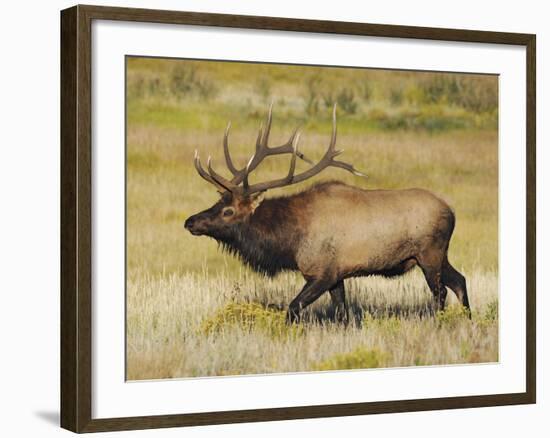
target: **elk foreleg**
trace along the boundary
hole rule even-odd
[[[299,322],[301,309],[303,309],[320,297],[325,292],[334,286],[334,282],[331,282],[324,279],[309,279],[306,283],[299,294],[293,299],[289,306],[286,317],[287,323],[292,323]]]
[[[344,281],[340,280],[334,287],[330,289],[330,293],[333,305],[335,309],[335,321],[343,323],[347,325],[349,321],[349,316],[348,309],[345,298],[345,292]]]

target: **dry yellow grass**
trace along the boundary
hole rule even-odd
[[[307,309],[303,326],[285,326],[283,309],[301,287],[303,280],[296,275],[286,274],[273,279],[261,278],[246,271],[236,275],[221,273],[214,278],[198,272],[180,276],[175,274],[155,279],[145,277],[132,279],[128,285],[128,376],[129,380],[222,375],[291,372],[338,368],[339,361],[331,362],[335,355],[353,354],[356,349],[381,352],[375,366],[382,367],[487,362],[498,361],[498,322],[495,311],[497,303],[497,281],[494,273],[467,272],[472,299],[473,321],[457,312],[457,302],[453,295],[448,299],[451,304],[445,314],[431,316],[431,297],[420,272],[415,272],[398,279],[369,278],[347,281],[354,321],[347,327],[333,323],[331,302],[326,295]],[[358,360],[358,368],[373,367],[372,363]]]
[[[299,275],[287,273],[270,280],[247,270],[234,258],[223,254],[212,239],[191,236],[182,226],[186,217],[210,206],[218,199],[215,191],[196,174],[191,161],[196,148],[204,158],[212,154],[215,166],[223,172],[222,138],[225,122],[232,119],[231,151],[238,165],[244,165],[253,150],[256,130],[267,106],[265,93],[275,98],[272,144],[285,141],[297,124],[302,126],[301,150],[315,159],[322,155],[330,134],[328,113],[321,104],[317,112],[306,114],[307,80],[296,81],[283,67],[264,68],[271,79],[265,87],[257,81],[243,82],[255,66],[232,64],[229,69],[210,63],[198,67],[194,85],[203,88],[202,94],[171,95],[167,85],[175,62],[135,59],[128,65],[129,83],[127,155],[127,368],[129,380],[194,376],[303,371],[339,367],[401,366],[498,361],[498,319],[494,310],[498,307],[498,181],[497,128],[484,122],[494,115],[448,104],[446,98],[433,107],[433,103],[414,104],[414,98],[426,76],[400,72],[338,72],[323,78],[324,88],[337,90],[340,83],[361,85],[367,77],[375,96],[361,101],[356,113],[347,113],[339,107],[338,147],[346,150],[342,157],[370,175],[365,181],[337,169],[329,169],[315,180],[338,179],[366,188],[428,188],[446,199],[456,212],[457,223],[449,251],[450,261],[466,275],[474,316],[473,323],[452,311],[434,318],[429,316],[430,293],[419,271],[395,280],[372,278],[346,281],[356,322],[346,328],[331,322],[329,298],[324,296],[308,310],[308,317],[301,330],[288,330],[281,325],[283,310],[304,284]],[[386,124],[370,126],[370,117],[382,112],[387,119],[422,116],[438,113],[432,122],[442,130],[385,128]],[[288,170],[288,158],[278,157],[263,163],[254,179],[282,177]],[[484,128],[446,129],[463,116]],[[477,92],[496,86],[496,80],[473,79]],[[390,104],[388,98],[404,87],[404,102]],[[308,182],[272,193],[276,195],[302,190]],[[208,83],[217,83],[217,94],[209,96]]]

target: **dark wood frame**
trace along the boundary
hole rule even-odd
[[[536,274],[535,270],[536,200],[535,138],[536,84],[535,62],[536,56],[536,36],[531,34],[510,33],[295,19],[282,18],[88,6],[80,5],[61,11],[61,426],[75,432],[89,432],[264,421],[447,409],[536,403]],[[91,419],[92,389],[91,246],[91,179],[92,175],[91,136],[91,22],[102,19],[113,20],[291,31],[502,44],[525,46],[527,55],[526,71],[527,77],[526,99],[527,105],[526,145],[527,149],[527,240],[526,251],[527,257],[526,392],[490,395],[377,402],[169,415],[98,419]]]

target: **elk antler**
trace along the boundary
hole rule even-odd
[[[269,108],[265,128],[260,127],[256,142],[256,151],[245,167],[238,171],[233,164],[231,159],[228,147],[228,138],[230,123],[227,127],[224,136],[224,154],[227,166],[233,175],[231,182],[237,185],[242,183],[247,184],[247,177],[267,156],[278,155],[288,153],[293,153],[293,149],[292,145],[298,130],[295,130],[287,142],[280,146],[272,147],[268,147],[269,136],[271,131],[272,119],[272,112],[273,102]],[[308,163],[313,164],[302,152],[296,152],[297,156]]]
[[[200,160],[197,149],[195,150],[194,159],[194,164],[197,171],[201,177],[207,181],[212,184],[221,192],[229,191],[233,192],[233,191],[238,189],[238,187],[232,184],[218,175],[213,172],[209,174],[203,168],[200,162]],[[209,156],[208,165],[210,171],[211,168],[211,160]],[[212,173],[221,179],[218,182]],[[224,182],[220,181],[223,180]]]
[[[226,179],[214,171],[211,164],[211,158],[208,159],[208,174],[202,167],[197,152],[195,154],[195,166],[200,176],[220,189],[244,195],[248,195],[274,188],[282,187],[301,182],[314,176],[329,166],[341,168],[361,177],[366,177],[366,175],[358,171],[350,164],[333,159],[344,151],[335,149],[337,129],[336,128],[336,104],[333,108],[332,119],[332,132],[330,144],[322,159],[308,170],[297,175],[294,175],[296,164],[296,156],[309,163],[314,163],[297,150],[297,146],[300,136],[296,128],[287,143],[276,147],[269,147],[268,142],[272,120],[272,104],[268,112],[265,129],[260,128],[256,143],[256,150],[245,167],[239,170],[233,164],[228,147],[228,137],[230,124],[226,127],[223,143],[225,160],[228,168],[233,175],[231,180]],[[289,171],[286,177],[276,180],[249,185],[248,176],[267,156],[284,154],[288,153],[292,154]]]

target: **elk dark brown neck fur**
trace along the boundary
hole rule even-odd
[[[264,200],[247,221],[230,226],[220,235],[215,237],[229,253],[239,256],[243,262],[258,272],[273,276],[284,270],[297,270],[296,253],[302,234],[298,206],[305,193],[302,193],[288,197],[278,197]]]

